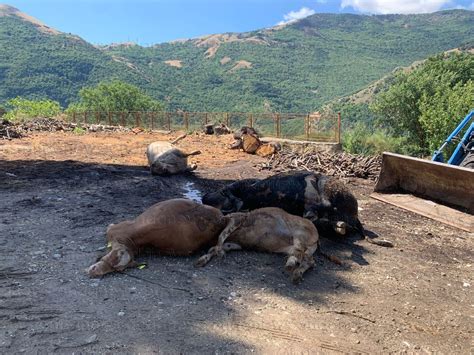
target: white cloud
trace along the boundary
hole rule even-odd
[[[452,3],[452,0],[396,0],[398,1],[390,0],[342,0],[341,5],[342,8],[351,7],[361,12],[379,14],[400,14],[423,13],[428,13],[438,11],[445,5]]]
[[[455,8],[455,9],[470,10],[474,10],[474,2],[469,5],[465,6],[461,5],[457,5]]]
[[[284,20],[279,22],[277,25],[283,25],[294,22],[298,20],[314,14],[315,14],[315,11],[311,9],[306,7],[302,7],[300,10],[296,11],[292,11],[287,14],[283,15]]]

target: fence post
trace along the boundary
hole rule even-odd
[[[305,126],[306,136],[306,140],[309,140],[309,113],[308,113],[305,118]]]
[[[120,115],[121,119],[121,123],[124,128],[126,126],[125,117],[125,112],[121,112]]]
[[[188,131],[189,127],[189,123],[188,112],[184,112],[184,118],[185,130]]]
[[[205,125],[209,124],[208,123],[208,114],[206,111],[205,116]]]
[[[87,111],[84,111],[83,115],[84,123],[85,124],[87,124]]]
[[[166,114],[167,121],[168,131],[171,131],[171,119],[170,114],[168,111]]]
[[[280,138],[281,136],[281,119],[280,114],[277,114],[277,137]]]
[[[341,142],[341,112],[338,112],[338,117],[337,134],[337,141],[339,145]]]
[[[230,125],[229,112],[226,112],[226,117],[225,122],[226,120],[226,126],[230,127]]]
[[[152,132],[154,129],[154,122],[155,112],[150,112],[151,128]]]
[[[72,114],[72,120],[75,124],[76,122],[76,114],[75,110]]]
[[[96,124],[100,124],[100,112],[97,112],[96,110],[95,114],[96,120]]]

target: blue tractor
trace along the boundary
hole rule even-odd
[[[453,153],[447,162],[449,164],[474,169],[474,110],[472,110],[462,121],[450,135],[438,150],[434,154],[431,161],[444,162],[443,149],[458,139],[458,134],[472,121],[473,121],[468,128],[456,147]]]

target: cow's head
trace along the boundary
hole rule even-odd
[[[238,212],[242,208],[243,202],[242,200],[234,196],[228,189],[224,188],[224,189],[206,194],[202,198],[202,203],[219,209],[225,214],[229,213]]]
[[[97,262],[86,269],[86,271],[90,277],[100,277],[108,273],[115,271],[122,271],[126,268],[133,265],[134,263],[132,255],[126,247],[122,245],[118,246],[114,245],[111,251],[103,257]]]

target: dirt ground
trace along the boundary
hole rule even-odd
[[[267,176],[269,172],[260,172],[253,166],[264,159],[225,149],[232,137],[191,135],[179,144],[185,150],[199,149],[204,153],[193,160],[200,166],[194,174],[162,178],[151,176],[145,166],[145,148],[149,142],[172,137],[158,134],[89,134],[81,136],[68,133],[43,133],[18,140],[0,141],[0,353],[349,353],[412,352],[470,353],[474,352],[473,235],[368,198],[374,182],[356,179],[346,181],[359,198],[361,219],[367,229],[394,242],[395,248],[382,248],[357,239],[341,241],[322,239],[322,249],[343,259],[342,267],[321,258],[299,286],[292,285],[283,270],[284,256],[235,251],[199,270],[192,265],[197,257],[168,257],[145,255],[138,260],[147,264],[145,269],[130,269],[124,274],[113,274],[101,279],[89,279],[84,272],[105,245],[105,229],[108,224],[135,217],[152,204],[166,199],[185,196],[196,197],[235,179]]]

